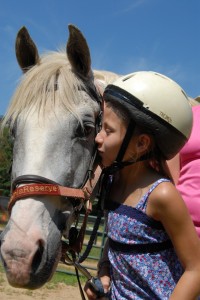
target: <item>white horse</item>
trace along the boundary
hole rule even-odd
[[[63,233],[67,237],[71,225],[75,217],[76,210],[81,208],[89,196],[82,188],[88,176],[88,171],[94,152],[94,140],[97,129],[97,123],[100,111],[100,99],[97,87],[103,92],[104,81],[119,76],[110,72],[96,71],[96,82],[91,69],[90,51],[83,35],[75,26],[69,24],[69,35],[66,52],[55,52],[47,53],[40,57],[36,46],[25,27],[20,30],[16,39],[16,55],[19,64],[24,73],[22,80],[15,93],[4,120],[4,125],[9,123],[14,140],[12,174],[12,197],[9,205],[10,215],[9,221],[1,236],[1,257],[9,282],[12,286],[33,289],[39,288],[51,278],[57,266],[61,253],[61,238]]]

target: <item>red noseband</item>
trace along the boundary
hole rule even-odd
[[[58,196],[68,197],[70,198],[79,199],[84,202],[85,201],[90,200],[91,195],[98,181],[102,171],[101,165],[97,165],[93,173],[93,174],[92,178],[89,178],[84,186],[80,189],[61,186],[62,185],[51,183],[33,183],[20,185],[19,187],[16,187],[12,193],[10,200],[8,204],[8,211],[11,212],[12,208],[16,202],[17,200],[26,198],[28,197],[37,195],[37,196],[41,195]]]

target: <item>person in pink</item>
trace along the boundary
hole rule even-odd
[[[190,138],[183,148],[180,150],[179,154],[175,156],[172,160],[168,161],[169,168],[175,184],[181,195],[186,204],[194,224],[199,237],[200,237],[200,104],[199,104],[192,107],[193,115],[193,126]]]

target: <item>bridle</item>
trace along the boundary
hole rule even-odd
[[[79,286],[80,293],[83,300],[85,300],[85,298],[81,284],[78,271],[82,271],[85,275],[90,273],[82,266],[79,264],[86,259],[91,249],[96,233],[91,236],[91,240],[82,257],[77,260],[77,255],[79,255],[82,249],[87,222],[88,217],[92,209],[91,195],[96,187],[98,182],[101,175],[102,169],[100,164],[96,164],[93,170],[87,170],[88,177],[84,185],[80,188],[73,188],[62,186],[51,180],[47,178],[41,176],[35,175],[23,175],[18,177],[13,181],[12,186],[12,194],[8,206],[8,210],[10,214],[12,209],[12,208],[17,201],[32,196],[36,195],[61,196],[66,198],[66,201],[70,201],[74,207],[75,210],[79,211],[82,206],[85,205],[85,214],[83,222],[79,233],[75,229],[75,239],[72,235],[72,243],[70,239],[68,244],[62,241],[62,250],[61,261],[66,264],[74,266]],[[98,225],[96,225],[96,231],[94,225],[94,229],[96,232],[101,219],[97,219],[98,221]],[[70,230],[74,228],[72,227]],[[96,151],[95,154],[96,157]]]
[[[86,215],[90,213],[92,204],[91,203],[91,196],[98,182],[99,178],[101,174],[101,167],[98,163],[94,168],[94,170],[89,170],[87,173],[89,174],[87,180],[84,185],[80,188],[74,188],[62,186],[55,182],[45,177],[40,176],[36,175],[23,175],[18,177],[13,181],[11,190],[12,192],[10,200],[8,204],[8,210],[10,214],[12,209],[12,208],[17,201],[32,196],[40,196],[44,195],[51,196],[58,196],[65,197],[66,201],[70,201],[73,206],[75,210],[80,210],[84,204],[86,208]],[[79,253],[82,249],[76,249]]]
[[[18,177],[13,181],[11,191],[11,196],[10,200],[8,204],[8,211],[11,212],[12,208],[17,201],[24,198],[32,196],[39,196],[43,195],[54,196],[60,196],[64,197],[69,198],[74,207],[77,201],[84,203],[90,200],[91,195],[99,179],[101,172],[101,168],[99,164],[97,164],[94,170],[90,170],[88,171],[90,174],[85,184],[80,188],[76,188],[66,187],[59,184],[45,177],[40,176],[36,175],[23,175]]]
[[[70,202],[76,210],[80,210],[84,204],[86,208],[86,216],[91,212],[92,206],[91,200],[91,196],[96,187],[100,177],[102,169],[98,162],[97,153],[97,149],[95,145],[88,169],[86,173],[85,178],[81,187],[79,188],[75,188],[63,186],[52,180],[48,178],[37,175],[32,174],[28,174],[19,176],[12,182],[11,191],[11,195],[10,200],[8,204],[8,211],[11,215],[11,211],[14,205],[18,200],[25,199],[32,196],[58,196],[65,197],[66,201],[70,201]],[[102,96],[100,92],[95,85],[87,87],[85,90],[93,99],[95,101],[99,104],[100,112],[96,120],[95,131],[96,135],[99,131],[101,126],[102,108]],[[81,249],[76,249],[76,251],[80,253]]]

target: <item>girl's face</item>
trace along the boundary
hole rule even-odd
[[[95,140],[98,145],[99,156],[100,155],[102,159],[102,163],[104,167],[110,166],[115,160],[119,151],[126,132],[127,128],[125,124],[122,119],[117,116],[110,107],[108,107],[105,102],[104,106],[104,110],[102,128],[101,130],[97,135]]]

